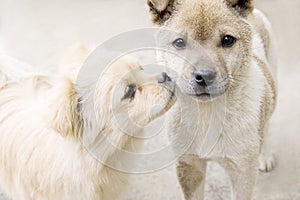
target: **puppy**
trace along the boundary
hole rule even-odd
[[[123,59],[114,63],[102,74],[100,79],[89,86],[75,85],[69,79],[50,76],[35,75],[8,81],[1,86],[0,93],[0,183],[5,192],[14,199],[23,200],[51,200],[55,199],[72,200],[82,200],[117,199],[126,184],[126,174],[117,171],[105,165],[106,161],[113,158],[118,149],[125,150],[136,148],[138,150],[139,146],[130,134],[138,135],[147,124],[167,111],[175,101],[172,84],[168,76],[164,73],[157,77],[145,73],[140,65],[128,59]],[[95,140],[100,136],[111,143],[103,148],[101,140]],[[116,117],[121,113],[127,113],[127,118],[120,120]],[[90,150],[96,146],[104,151],[95,151]],[[161,105],[155,111],[151,109],[154,105]],[[5,73],[5,69],[1,69],[1,73]],[[132,163],[124,163],[130,166]]]
[[[204,183],[207,161],[217,161],[229,174],[232,191],[231,200],[247,200],[251,199],[259,167],[261,171],[268,172],[274,168],[274,159],[266,143],[269,122],[275,107],[277,95],[275,79],[276,69],[276,61],[273,48],[273,43],[270,23],[262,13],[254,8],[253,0],[148,0],[152,20],[155,24],[174,32],[160,30],[157,36],[158,45],[178,55],[177,57],[165,51],[159,51],[158,56],[170,70],[170,76],[178,85],[180,89],[185,95],[181,105],[176,105],[169,113],[169,132],[171,137],[195,136],[188,150],[179,160],[177,168],[177,174],[186,200],[195,199],[199,200],[204,198]],[[196,115],[180,113],[182,112],[191,113],[197,111]],[[197,102],[191,105],[192,100]]]

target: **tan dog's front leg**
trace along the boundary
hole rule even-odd
[[[274,156],[271,150],[270,143],[270,135],[268,130],[269,124],[270,123],[266,123],[263,129],[262,135],[263,137],[263,141],[259,158],[259,170],[260,172],[264,172],[266,173],[272,171],[276,165]]]
[[[182,189],[184,196],[186,200],[200,200],[204,199],[204,184],[206,169],[206,161],[204,160],[199,159],[199,157],[195,155],[183,155],[179,160],[179,162],[177,168],[177,173],[178,179]]]
[[[254,188],[258,172],[257,168],[258,164],[257,159],[256,160],[254,156],[249,159],[245,159],[244,162],[240,159],[239,163],[234,163],[230,161],[226,160],[226,161],[219,162],[224,168],[227,172],[229,176],[231,185],[231,200],[251,200],[252,198]],[[251,162],[248,161],[251,160]]]

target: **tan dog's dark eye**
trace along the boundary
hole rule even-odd
[[[236,40],[236,38],[232,36],[228,35],[225,35],[222,39],[222,40],[221,42],[223,47],[226,48],[231,47],[235,44]]]
[[[134,98],[137,88],[136,84],[129,84],[126,89],[124,97],[123,96],[122,100],[126,99],[130,99]]]
[[[184,39],[180,38],[176,39],[175,41],[173,41],[172,45],[177,49],[179,50],[187,48],[186,47],[186,41]]]

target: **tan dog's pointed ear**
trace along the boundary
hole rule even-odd
[[[147,0],[148,5],[150,10],[149,10],[153,23],[160,25],[161,25],[170,18],[173,11],[174,11],[175,3],[176,0]]]
[[[150,7],[150,4],[153,4],[151,5],[157,9],[157,10],[161,12],[162,11],[166,9],[169,3],[169,0],[148,0],[148,4]]]
[[[230,6],[236,9],[240,14],[245,15],[245,13],[252,12],[254,8],[254,1],[252,0],[226,0]]]

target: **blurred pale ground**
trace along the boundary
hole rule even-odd
[[[49,1],[43,0],[0,0],[0,51],[24,61],[40,69],[54,69],[61,55],[72,44],[79,42],[95,45],[116,34],[137,28],[151,26],[147,13],[146,0],[53,0]],[[300,104],[300,21],[300,0],[256,0],[257,7],[264,11],[273,24],[278,44],[279,70],[279,100],[277,110],[271,127],[272,141],[278,164],[275,170],[269,174],[260,174],[255,194],[257,200],[273,199],[278,200],[300,200]],[[135,175],[131,177],[129,189],[123,199],[132,200],[148,200],[158,199],[171,200],[182,199],[174,171],[174,165],[160,171],[145,175]],[[228,184],[225,173],[216,164],[211,164],[209,169],[206,188],[207,192],[206,198],[210,200],[228,199]],[[0,200],[5,200],[4,194],[0,193]]]

